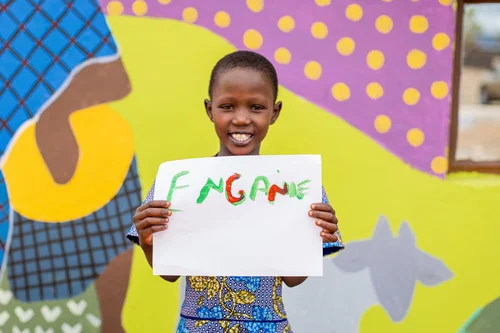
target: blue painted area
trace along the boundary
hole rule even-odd
[[[90,58],[109,56],[117,54],[117,47],[97,2],[82,0],[67,2],[63,0],[42,1],[38,9],[35,1],[17,0],[5,3],[6,9],[0,12],[0,77],[0,119],[4,121],[0,126],[0,157],[4,152],[14,134],[21,124],[35,115],[43,105],[63,83],[74,68]]]

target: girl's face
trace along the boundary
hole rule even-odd
[[[206,112],[214,124],[216,132],[220,140],[220,147],[219,156],[242,155],[258,155],[261,143],[266,136],[269,126],[277,120],[282,106],[281,101],[275,104],[271,80],[263,73],[254,70],[237,68],[219,74],[212,92],[212,101],[205,100]]]

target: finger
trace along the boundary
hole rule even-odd
[[[335,234],[331,234],[323,232],[321,232],[321,237],[322,235],[323,241],[324,243],[335,242],[339,239],[338,238]]]
[[[137,231],[141,231],[147,229],[148,227],[166,225],[168,222],[168,218],[152,217],[147,217],[136,224],[136,227]]]
[[[326,221],[332,221],[332,223],[336,219],[333,213],[329,212],[325,212],[321,211],[312,210],[310,211],[309,212],[309,216]]]
[[[330,232],[328,233],[333,233],[337,231],[338,230],[338,226],[334,223],[329,222],[322,220],[317,220],[315,224],[323,228],[323,231]]]
[[[335,213],[335,210],[330,206],[332,205],[321,203],[315,203],[311,205],[311,209],[314,210],[322,211],[327,212]]]
[[[144,204],[137,208],[136,212],[141,212],[149,208],[169,208],[171,203],[164,200],[153,200]]]
[[[150,246],[152,246],[153,240],[153,234],[167,229],[168,227],[167,225],[164,225],[160,226],[153,226],[143,230],[140,234],[141,239],[140,244],[144,244]]]
[[[140,221],[148,217],[163,217],[165,218],[172,215],[172,213],[169,209],[165,208],[148,208],[134,215],[134,221]]]
[[[168,228],[168,225],[155,225],[148,228],[144,229],[139,232],[139,236],[143,239],[144,239],[157,232],[165,230]]]

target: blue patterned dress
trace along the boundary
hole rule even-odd
[[[293,333],[288,321],[282,300],[282,279],[278,277],[212,277],[188,276],[186,280],[185,298],[181,309],[180,320],[176,333]],[[340,240],[334,243],[323,243],[323,256],[329,255],[343,248],[340,233],[336,232]],[[138,244],[138,237],[136,229],[133,225],[127,234],[127,238]],[[153,185],[144,202],[152,201],[154,196],[154,183]],[[326,194],[323,188],[322,202],[329,203]]]

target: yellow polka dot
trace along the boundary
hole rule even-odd
[[[458,1],[454,0],[452,6],[454,12],[456,12],[457,8],[457,2]]]
[[[422,51],[417,49],[413,49],[408,53],[407,58],[407,62],[408,66],[412,69],[418,69],[422,68],[425,64],[427,59],[426,54]]]
[[[389,16],[385,15],[381,15],[376,19],[375,26],[377,30],[381,33],[386,34],[390,32],[392,30],[393,26],[393,22],[391,18]]]
[[[448,94],[448,86],[446,82],[442,81],[435,81],[437,82],[433,82],[431,86],[431,94],[437,99],[444,99]]]
[[[195,23],[198,17],[198,13],[196,9],[192,7],[188,7],[183,10],[182,15],[183,20],[188,23]]]
[[[411,106],[415,105],[419,102],[420,98],[420,93],[417,89],[413,88],[409,88],[405,90],[403,94],[403,100],[407,105]]]
[[[246,2],[247,6],[251,11],[256,13],[262,11],[264,6],[264,0],[247,0]]]
[[[350,97],[350,88],[344,83],[336,83],[332,88],[332,95],[336,100],[341,102],[344,101],[348,100]]]
[[[231,20],[230,16],[227,12],[221,11],[220,11],[216,13],[214,17],[214,22],[218,27],[225,28],[229,26],[231,22]]]
[[[382,97],[384,93],[383,87],[378,83],[376,82],[372,82],[367,85],[366,90],[367,95],[372,99],[376,100]]]
[[[307,62],[304,68],[304,73],[307,78],[311,80],[316,80],[320,78],[322,73],[322,68],[320,64],[318,62],[314,61],[310,61],[308,62]]]
[[[414,129],[410,129],[407,133],[407,140],[410,145],[414,147],[418,147],[422,145],[425,139],[424,133],[419,129],[417,128],[412,128]]]
[[[347,56],[353,53],[353,52],[355,48],[355,43],[351,38],[347,37],[342,37],[337,43],[336,48],[337,46],[337,51],[342,55]]]
[[[142,0],[135,0],[132,6],[132,10],[134,14],[138,16],[142,16],[146,14],[148,9],[148,6],[146,2]]]
[[[428,21],[426,17],[421,15],[415,15],[410,18],[409,26],[410,30],[414,33],[421,34],[427,31],[427,30],[429,26]]]
[[[431,162],[431,168],[434,173],[439,174],[444,174],[448,169],[448,161],[445,157],[441,156],[436,156],[438,157],[433,158]]]
[[[432,42],[433,48],[439,51],[446,49],[450,44],[450,39],[448,35],[444,33],[437,33],[433,38]]]
[[[384,2],[392,2],[392,0],[381,0]]]
[[[281,31],[286,33],[291,31],[294,29],[295,25],[294,19],[290,16],[284,16],[280,18],[278,22],[278,27]]]
[[[370,68],[374,70],[377,70],[383,67],[385,60],[384,54],[381,51],[377,50],[373,50],[368,53],[367,58],[367,63]]]
[[[263,42],[263,38],[261,34],[257,31],[253,29],[249,29],[244,33],[243,40],[245,46],[250,49],[256,50],[258,49],[262,46]]]
[[[167,4],[171,3],[172,0],[158,0],[159,3],[163,5],[167,5]]]
[[[311,27],[311,33],[315,39],[324,39],[328,34],[328,29],[326,25],[322,22],[315,22]]]
[[[315,2],[318,6],[323,7],[327,6],[331,4],[331,0],[315,0]]]
[[[383,134],[388,132],[391,128],[392,126],[392,122],[390,118],[388,116],[384,115],[380,115],[376,117],[374,124],[374,126],[377,131],[378,132]]]
[[[108,15],[113,16],[117,16],[122,14],[124,9],[124,8],[121,2],[119,1],[110,1],[107,6],[107,11]]]
[[[291,54],[287,48],[281,47],[282,48],[278,48],[275,52],[274,57],[277,63],[282,64],[288,64],[291,60]]]
[[[345,14],[348,19],[352,21],[359,21],[363,16],[363,10],[361,6],[357,4],[352,4],[346,7],[346,9]]]
[[[450,6],[452,4],[453,0],[438,0],[440,4],[446,6]]]

